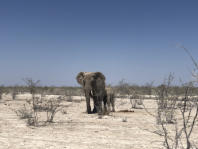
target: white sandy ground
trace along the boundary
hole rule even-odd
[[[82,97],[73,97],[75,101],[80,101],[78,102],[65,102],[64,104],[70,105],[66,110],[68,114],[64,114],[61,112],[57,113],[54,119],[54,123],[48,124],[47,126],[37,127],[27,127],[25,120],[19,119],[19,118],[12,109],[17,109],[25,103],[25,99],[30,95],[18,95],[16,100],[11,100],[9,96],[3,96],[4,99],[0,101],[0,149],[159,149],[163,148],[163,138],[151,132],[156,130],[156,122],[154,117],[146,113],[144,109],[134,109],[134,112],[118,112],[122,110],[130,109],[131,106],[129,100],[125,99],[126,100],[117,99],[116,104],[116,112],[102,118],[99,120],[97,114],[89,114],[85,113],[85,100],[81,101]],[[149,111],[155,113],[155,102],[152,100],[145,100],[144,102]],[[192,138],[198,145],[198,125],[196,124]],[[127,122],[123,122],[124,118]]]

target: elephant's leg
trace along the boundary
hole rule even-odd
[[[111,96],[111,102],[110,100],[112,107],[112,112],[115,112],[115,100],[114,96]]]
[[[98,115],[99,114],[101,110],[100,109],[102,108],[99,108],[103,105],[101,105],[102,103],[100,101],[100,97],[98,96],[94,96],[94,104],[95,102],[94,106],[95,110],[93,111],[97,111]]]
[[[106,96],[105,95],[103,99],[104,107],[104,113],[106,114],[108,112],[107,109],[107,105],[108,97]]]
[[[108,113],[110,113],[111,109],[111,104],[110,99],[111,101],[109,94],[107,97],[107,103],[108,109]]]
[[[91,109],[90,102],[90,98],[89,94],[86,93],[86,98],[87,112],[89,114],[91,114]]]
[[[93,113],[91,111],[90,101],[90,98],[86,97],[87,110],[87,113],[89,114]]]
[[[92,113],[97,113],[97,101],[96,96],[95,96],[93,91],[91,91],[90,94],[90,96],[93,100],[93,108],[94,106]]]
[[[102,108],[102,105],[103,97],[98,97],[98,114],[101,115],[102,115],[102,110],[103,112]]]
[[[94,108],[92,112],[95,113],[97,113],[97,109],[98,105],[97,97],[95,96],[93,96],[93,98]]]

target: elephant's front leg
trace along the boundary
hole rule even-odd
[[[103,114],[102,111],[103,113],[102,106],[103,97],[98,97],[98,114],[101,115]]]
[[[87,112],[89,114],[93,113],[91,111],[90,101],[90,97],[88,93],[85,93],[86,98]]]
[[[97,113],[98,109],[97,111],[98,105],[98,101],[96,96],[93,96],[93,100],[94,108],[92,112],[95,113]]]

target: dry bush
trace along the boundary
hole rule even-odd
[[[171,88],[171,84],[174,78],[172,74],[170,74],[167,79],[165,79],[164,83],[157,88],[156,91],[157,113],[156,118],[157,124],[164,123],[174,123],[175,119],[175,114],[177,98],[173,93],[172,95]]]
[[[44,111],[46,111],[47,115],[47,122],[53,122],[53,120],[55,116],[56,113],[62,110],[65,106],[61,106],[61,102],[64,100],[60,97],[58,98],[52,98],[48,100],[43,102],[44,103],[43,110]]]
[[[0,101],[2,98],[3,93],[6,93],[6,88],[4,86],[0,86]]]
[[[14,100],[16,99],[16,95],[17,95],[19,91],[19,87],[18,86],[14,86],[12,89],[11,93],[13,101]]]
[[[141,106],[143,105],[143,101],[144,101],[143,97],[139,95],[134,91],[132,95],[129,96],[130,101],[131,105],[131,108],[137,109],[142,108]]]
[[[168,78],[164,81],[164,83],[157,88],[155,89],[156,95],[156,99],[157,109],[156,114],[154,114],[148,111],[144,105],[145,109],[148,113],[156,118],[157,126],[156,124],[157,131],[152,132],[160,136],[163,136],[164,138],[163,144],[165,148],[170,149],[178,149],[182,148],[187,149],[196,148],[192,140],[191,139],[191,135],[195,126],[197,120],[198,114],[198,98],[194,96],[195,88],[193,83],[191,82],[186,84],[182,86],[184,92],[182,97],[173,93],[175,93],[172,89],[171,85],[173,81],[174,76],[171,73]]]
[[[2,98],[3,90],[1,86],[0,89],[0,101]]]
[[[191,138],[194,129],[197,125],[198,115],[198,100],[197,96],[193,96],[195,93],[196,89],[193,84],[198,82],[198,74],[193,74],[193,76],[197,79],[194,81],[189,83],[183,84],[182,88],[184,92],[184,96],[180,97],[173,94],[174,93],[176,93],[171,90],[170,84],[172,81],[172,76],[170,75],[168,79],[167,84],[163,84],[163,85],[159,87],[159,89],[157,93],[157,108],[158,106],[157,112],[157,116],[158,126],[160,126],[160,130],[153,132],[159,135],[164,137],[164,147],[168,149],[196,149],[198,148]],[[198,65],[190,53],[186,48],[182,47],[185,50],[192,60],[196,70],[198,70]],[[169,118],[165,122],[164,119],[161,113],[165,113],[165,118]],[[170,124],[169,122],[173,122],[171,121],[174,120],[174,123]]]
[[[173,124],[175,129],[173,130],[174,134],[171,134],[169,128],[167,124],[163,122],[161,118],[160,119],[159,124],[161,127],[161,133],[160,135],[164,136],[164,144],[167,149],[172,149],[183,148],[188,149],[192,148],[196,148],[194,145],[192,140],[191,139],[191,135],[197,119],[198,111],[198,99],[193,99],[192,96],[193,88],[191,85],[187,85],[185,89],[185,96],[180,102],[178,98],[178,101],[181,103],[177,114],[182,116],[179,118],[175,118],[175,123]]]
[[[127,84],[123,78],[121,81],[120,80],[117,87],[117,91],[118,91],[120,95],[126,95],[130,94],[130,87],[129,89],[130,85],[128,83]]]
[[[52,98],[48,99],[45,95],[47,93],[46,91],[46,87],[44,88],[39,87],[38,85],[40,81],[34,81],[34,80],[30,78],[29,78],[24,79],[24,80],[27,86],[28,91],[31,93],[32,97],[31,99],[26,100],[26,104],[21,108],[19,110],[15,111],[20,118],[27,119],[27,124],[33,126],[39,126],[40,122],[39,117],[38,115],[42,113],[40,112],[46,112],[46,121],[44,122],[53,122],[55,116],[57,112],[58,112],[64,109],[62,108],[68,107],[66,106],[61,105],[62,101],[64,101],[64,97],[59,96],[58,98]],[[69,92],[70,94],[71,95],[67,97],[71,97],[72,92]],[[38,92],[40,95],[42,96],[38,96]]]
[[[66,99],[68,102],[72,102],[73,100],[72,96],[73,94],[71,90],[65,90],[65,95]]]
[[[61,103],[63,100],[61,97],[55,98],[46,99],[45,96],[42,96],[42,98],[37,97],[35,101],[34,110],[35,111],[38,113],[39,112],[46,112],[47,122],[53,122],[53,121],[55,114],[63,108],[63,106],[61,106]]]
[[[154,81],[150,81],[152,82],[147,83],[143,86],[145,90],[144,93],[145,91],[146,95],[152,95],[153,94],[154,86],[153,88]]]
[[[48,99],[44,96],[41,96],[41,98],[39,97],[34,97],[34,102],[32,99],[28,100],[26,100],[26,104],[23,105],[23,107],[16,111],[15,111],[19,117],[23,119],[27,119],[27,124],[30,125],[35,126],[39,126],[39,123],[42,121],[37,117],[39,117],[38,115],[42,112],[46,112],[46,122],[53,122],[54,116],[55,118],[56,113],[62,110],[67,106],[62,106],[61,103],[64,100],[60,97],[56,98],[52,98]]]
[[[35,95],[36,93],[36,88],[38,85],[40,81],[39,80],[35,81],[34,80],[30,78],[26,78],[25,80],[24,78],[24,82],[25,82],[27,86],[29,91],[32,95],[31,101],[29,101],[27,102],[31,105],[33,113],[33,118],[30,118],[34,120],[29,120],[27,121],[32,121],[32,122],[31,124],[35,126],[39,125],[38,124],[38,114],[36,110],[35,111],[36,107],[36,101],[37,99]]]
[[[136,90],[123,80],[121,80],[116,88],[118,93],[121,95],[118,97],[122,98],[121,106],[123,103],[124,105],[124,98],[125,98],[129,99],[131,104],[131,108],[142,108],[140,107],[143,103],[143,99],[142,96],[140,96]]]
[[[32,119],[33,117],[33,112],[30,108],[29,109],[25,103],[23,106],[23,107],[15,111],[17,115],[18,116],[22,119]]]

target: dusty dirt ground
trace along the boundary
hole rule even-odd
[[[151,132],[156,130],[156,123],[155,118],[150,115],[143,109],[133,109],[135,112],[123,112],[122,110],[130,109],[131,106],[129,100],[125,99],[126,100],[116,99],[116,112],[99,119],[97,114],[87,114],[85,111],[85,101],[80,101],[80,97],[74,97],[75,102],[64,103],[70,105],[66,110],[66,115],[62,112],[58,112],[54,119],[54,123],[47,124],[46,126],[34,127],[30,127],[26,125],[26,120],[20,119],[12,109],[17,109],[25,103],[25,100],[20,97],[13,101],[9,96],[5,96],[0,102],[0,149],[65,149],[114,149],[158,149],[163,148],[163,138]],[[145,100],[144,102],[150,112],[155,112],[155,102],[152,100]],[[196,124],[193,140],[198,140],[198,128]]]

